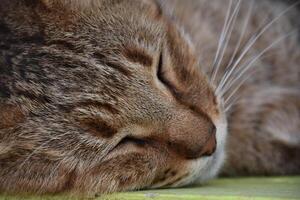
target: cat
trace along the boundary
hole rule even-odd
[[[209,0],[199,1],[166,0],[162,1],[144,0],[2,0],[0,7],[0,191],[11,193],[52,193],[69,192],[79,194],[91,194],[148,188],[177,187],[206,181],[214,177],[220,172],[224,175],[264,175],[295,174],[300,172],[299,150],[300,146],[300,101],[299,72],[300,54],[298,32],[293,30],[299,26],[297,19],[300,15],[295,6],[272,0],[234,1]]]

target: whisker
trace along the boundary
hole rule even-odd
[[[212,69],[211,74],[210,78],[211,77],[215,70],[216,65],[219,55],[221,48],[223,44],[223,41],[225,37],[225,32],[228,22],[230,15],[231,8],[233,3],[233,0],[230,0],[230,4],[229,4],[225,19],[224,24],[222,29],[221,34],[219,38],[218,45],[216,53],[212,66],[213,66]]]
[[[49,173],[49,177],[48,181],[49,179],[51,180],[55,174],[55,172],[56,174],[59,168],[59,166],[60,168],[62,164],[61,160],[58,165],[56,167],[52,168],[50,174]],[[46,181],[42,183],[39,187],[38,192],[41,193],[42,193],[43,189],[46,185],[47,184],[49,183]]]
[[[255,70],[251,72],[241,81],[240,82],[236,87],[228,96],[224,101],[225,106],[226,108],[226,104],[230,101],[233,96],[242,85],[248,80],[250,79],[248,78],[252,78],[251,77],[255,72],[257,70]]]
[[[212,81],[213,83],[217,75],[221,64],[224,56],[224,54],[227,48],[229,41],[230,41],[233,29],[236,22],[237,17],[240,10],[240,8],[241,0],[239,0],[235,7],[235,8],[232,15],[231,16],[227,27],[226,30],[225,34],[226,34],[225,42],[222,48],[222,52],[220,58],[218,59],[217,66],[215,69],[214,73],[213,74]]]
[[[244,75],[250,68],[254,66],[253,64],[263,55],[272,48],[279,43],[288,37],[298,32],[298,29],[295,30],[290,32],[280,37],[275,41],[272,43],[257,55],[251,58],[248,63],[242,66],[241,69],[243,69],[238,75],[238,76],[233,79],[233,80],[228,83],[222,95],[227,91]],[[240,84],[238,88],[242,86]],[[236,88],[235,91],[237,90]]]
[[[225,108],[227,107],[226,105],[230,100],[231,102],[231,99],[233,96],[242,85],[243,84],[254,74],[257,73],[257,69],[254,69],[253,71],[249,73],[245,79],[241,81],[237,87],[225,98],[224,102]],[[273,54],[278,52],[276,52],[270,53],[269,51],[268,55],[262,55],[261,58],[267,57],[272,55]],[[236,99],[239,99],[237,98],[236,97],[233,101],[235,102]],[[235,103],[231,103],[229,104],[233,104]],[[224,96],[226,93],[225,91]],[[227,92],[229,91],[228,89]]]
[[[229,107],[233,106],[231,104],[235,104],[235,103],[239,98],[239,96],[238,96],[232,100],[231,99],[235,94],[237,91],[242,85],[243,84],[254,74],[258,72],[257,71],[255,68],[253,71],[249,73],[245,79],[240,82],[238,86],[234,89],[234,91],[229,94],[225,99],[224,101],[225,109],[226,110],[230,110],[226,108]],[[262,55],[261,58],[267,57],[272,55],[273,54],[278,52],[276,52],[270,53],[269,51],[268,55]],[[229,102],[232,101],[229,106],[228,104],[227,106],[228,101]],[[228,89],[227,91],[229,91]],[[225,96],[225,93],[224,94]]]
[[[228,79],[232,74],[240,62],[248,52],[250,49],[260,37],[269,27],[281,17],[287,13],[289,11],[300,3],[300,1],[297,1],[297,2],[287,8],[283,11],[276,17],[272,20],[258,33],[253,35],[249,40],[245,46],[245,47],[243,50],[243,51],[239,57],[236,61],[231,69],[227,75],[228,76],[225,76],[220,80],[226,83]]]
[[[231,109],[233,106],[234,105],[239,101],[241,96],[239,95],[237,95],[232,101],[229,105],[226,105],[224,110],[226,114],[227,113],[231,110]]]
[[[57,140],[64,136],[71,133],[68,132],[64,132],[66,133],[63,133],[52,138],[44,142],[37,147],[26,157],[22,163],[18,166],[20,170],[26,163],[27,162],[28,162],[30,158],[34,155],[40,150],[41,150],[48,144],[54,140]]]
[[[227,76],[228,72],[230,72],[226,70],[230,67],[229,66],[233,63],[234,58],[235,58],[240,47],[242,42],[243,37],[246,31],[247,27],[249,23],[253,8],[254,4],[254,0],[251,1],[250,7],[246,16],[245,19],[241,34],[240,35],[238,42],[229,62],[225,69],[226,71],[222,78],[220,79],[223,80],[224,75],[225,76]],[[217,93],[219,93],[220,88],[222,88],[223,87],[225,82],[223,81],[220,81],[217,87],[216,92]]]
[[[18,168],[21,169],[31,157],[44,147],[46,145],[55,139],[51,139],[43,143],[32,151],[26,158],[19,166]]]

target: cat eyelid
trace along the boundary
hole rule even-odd
[[[157,72],[157,76],[160,81],[162,81],[161,78],[163,71],[162,73],[163,68],[162,70],[163,60],[163,52],[161,51],[159,55],[157,65],[157,70],[156,68]]]
[[[161,51],[158,59],[156,70],[156,75],[158,79],[171,93],[177,97],[179,95],[177,90],[171,82],[166,78],[165,73],[166,73],[163,68],[164,66],[163,59],[164,57],[162,49]]]
[[[161,50],[159,55],[157,64],[156,69],[156,73],[157,77],[161,83],[168,87],[169,84],[166,79],[164,75],[165,71],[164,73],[163,64],[164,64],[163,61],[163,50]]]

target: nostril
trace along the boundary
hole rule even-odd
[[[216,128],[214,124],[212,124],[212,125],[209,132],[211,134],[216,134]]]
[[[168,146],[173,149],[177,151],[177,153],[181,154],[182,156],[183,154],[186,159],[197,159],[206,156],[210,156],[215,152],[217,144],[216,138],[216,134],[217,133],[213,132],[206,141],[203,145],[197,147],[193,146],[183,146],[179,144],[173,143],[168,142]]]
[[[209,156],[213,154],[215,152],[217,144],[216,137],[215,129],[214,131],[210,136],[206,143],[201,152],[201,156]]]

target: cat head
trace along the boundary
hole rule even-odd
[[[141,188],[174,187],[208,179],[216,174],[223,160],[226,131],[226,122],[221,98],[216,95],[213,86],[201,69],[191,43],[187,37],[171,18],[165,15],[161,7],[157,2],[136,0],[128,1],[117,0],[109,1],[91,0],[87,1],[65,0],[7,1],[1,4],[2,31],[1,36],[7,47],[7,65],[1,65],[2,86],[3,99],[0,114],[6,120],[1,122],[0,130],[5,134],[12,130],[17,139],[18,135],[28,136],[21,140],[15,139],[16,144],[30,146],[15,161],[22,163],[22,168],[36,174],[42,165],[52,166],[46,174],[53,174],[47,181],[55,181],[56,175],[66,177],[64,186],[51,185],[53,191],[63,188],[95,192],[106,192]],[[9,116],[12,107],[19,116]],[[50,190],[44,184],[45,191]],[[18,178],[14,181],[18,186]],[[25,184],[20,186],[26,188]]]

